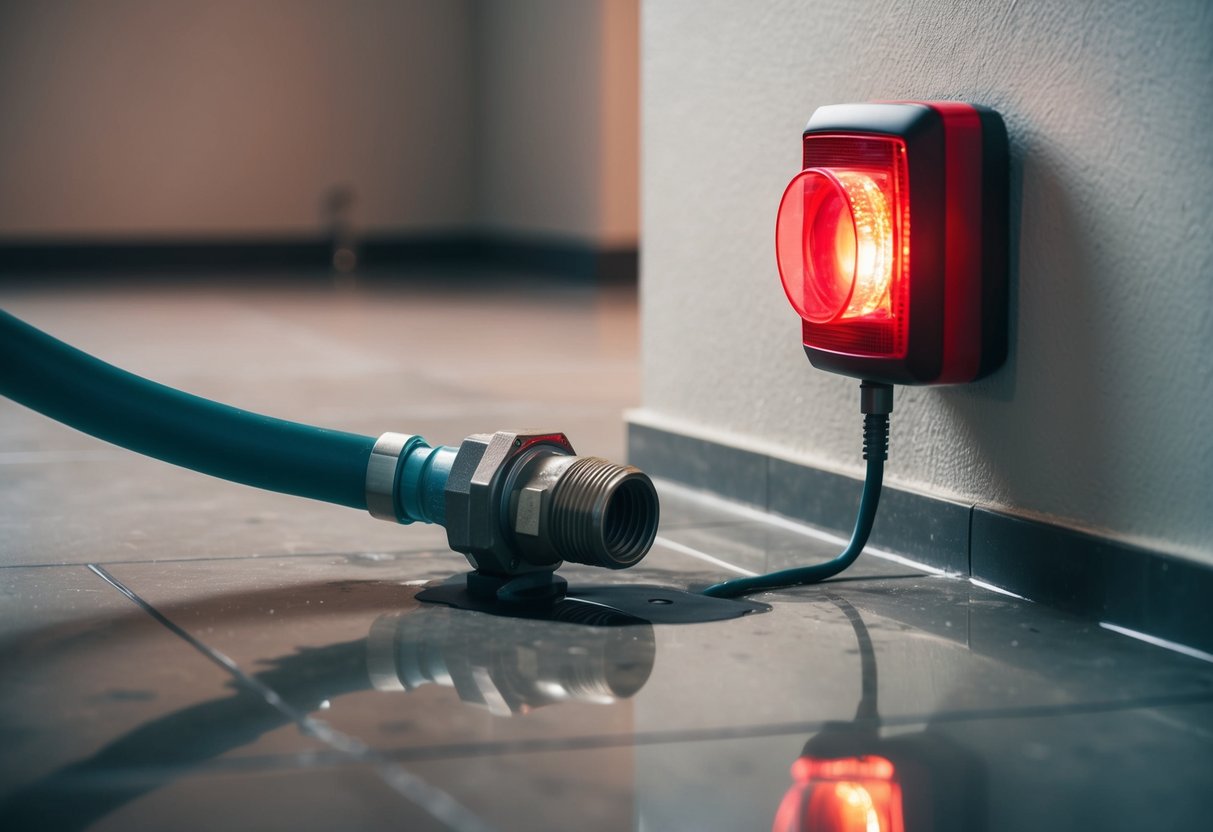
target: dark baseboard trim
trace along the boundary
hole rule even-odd
[[[50,272],[74,272],[102,277],[117,272],[167,271],[171,272],[224,270],[237,268],[247,270],[323,268],[328,265],[331,252],[330,246],[321,239],[266,238],[254,240],[224,239],[194,240],[126,240],[104,241],[72,240],[36,241],[0,241],[0,274],[38,274]]]
[[[886,486],[870,541],[871,545],[1081,616],[1213,653],[1213,568],[1169,554],[983,506],[952,501]],[[628,426],[628,459],[651,475],[844,535],[850,533],[862,486],[860,480],[748,450],[632,422]]]
[[[324,273],[332,267],[333,241],[325,237],[267,238],[230,239],[0,240],[0,276],[30,276],[68,274],[98,279],[114,276],[169,274],[297,272]],[[437,268],[480,268],[593,281],[634,283],[638,275],[638,253],[635,247],[605,247],[578,240],[493,234],[372,235],[356,240],[359,271],[377,272]]]

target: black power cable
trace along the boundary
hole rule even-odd
[[[864,415],[864,457],[867,461],[866,475],[854,530],[848,546],[835,558],[824,563],[782,570],[762,575],[729,580],[711,586],[702,591],[705,595],[725,598],[736,597],[754,592],[821,582],[838,574],[853,564],[865,547],[874,523],[882,487],[883,472],[888,450],[889,415],[893,407],[893,385],[864,380],[861,384],[861,411]]]

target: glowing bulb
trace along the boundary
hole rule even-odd
[[[850,301],[841,317],[858,317],[871,314],[883,306],[886,300],[893,273],[893,224],[888,204],[879,185],[868,175],[853,171],[837,171],[836,175],[847,196],[854,224],[855,246],[853,285]]]
[[[834,792],[843,808],[840,814],[842,818],[841,828],[858,832],[882,832],[881,822],[872,797],[868,790],[857,783],[839,782],[834,785]]]
[[[792,180],[784,194],[777,222],[777,256],[783,285],[790,301],[805,320],[819,324],[889,312],[889,290],[895,265],[894,223],[886,194],[872,176],[862,171],[827,168],[809,168]]]
[[[901,793],[892,762],[874,755],[850,758],[822,759],[801,756],[792,766],[793,785],[786,794],[777,812],[772,832],[801,832],[812,829],[816,832],[905,832]]]

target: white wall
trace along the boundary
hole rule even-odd
[[[636,245],[638,234],[638,0],[207,0],[203,2],[20,0],[0,4],[0,238],[309,235],[321,229],[321,196],[333,186],[348,185],[357,193],[352,220],[361,233],[487,230],[502,233],[558,237],[599,245]]]
[[[898,390],[888,479],[897,485],[1051,518],[1213,563],[1213,100],[1213,6],[1203,0],[956,2],[662,0],[645,4],[643,15],[643,323],[644,407],[636,421],[703,435],[858,475],[861,463],[856,383],[811,368],[799,347],[799,323],[782,294],[772,254],[774,212],[784,184],[798,168],[800,131],[818,105],[875,99],[956,98],[992,105],[1006,118],[1012,143],[1013,284],[1011,356],[1006,367],[986,381],[963,388]]]
[[[24,2],[0,4],[0,233],[4,236],[146,236],[314,233],[321,225],[321,196],[334,185],[352,185],[357,199],[353,217],[363,230],[444,229],[465,224],[472,209],[472,67],[470,48],[471,3],[466,0],[360,0],[339,3],[326,0],[272,0],[163,3],[150,0]]]
[[[553,237],[583,237],[589,228],[599,243],[636,245],[639,228],[638,211],[639,13],[637,0],[486,0],[477,6],[477,136],[476,161],[477,225],[491,232]]]

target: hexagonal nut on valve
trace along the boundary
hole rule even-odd
[[[511,538],[508,519],[503,516],[504,507],[503,492],[519,458],[535,456],[544,452],[566,456],[575,453],[564,433],[533,431],[520,432],[500,431],[494,434],[474,434],[463,441],[455,458],[445,491],[447,537],[451,548],[464,554],[478,571],[500,575],[513,575],[540,569],[552,570],[561,563],[559,558],[522,558]]]

